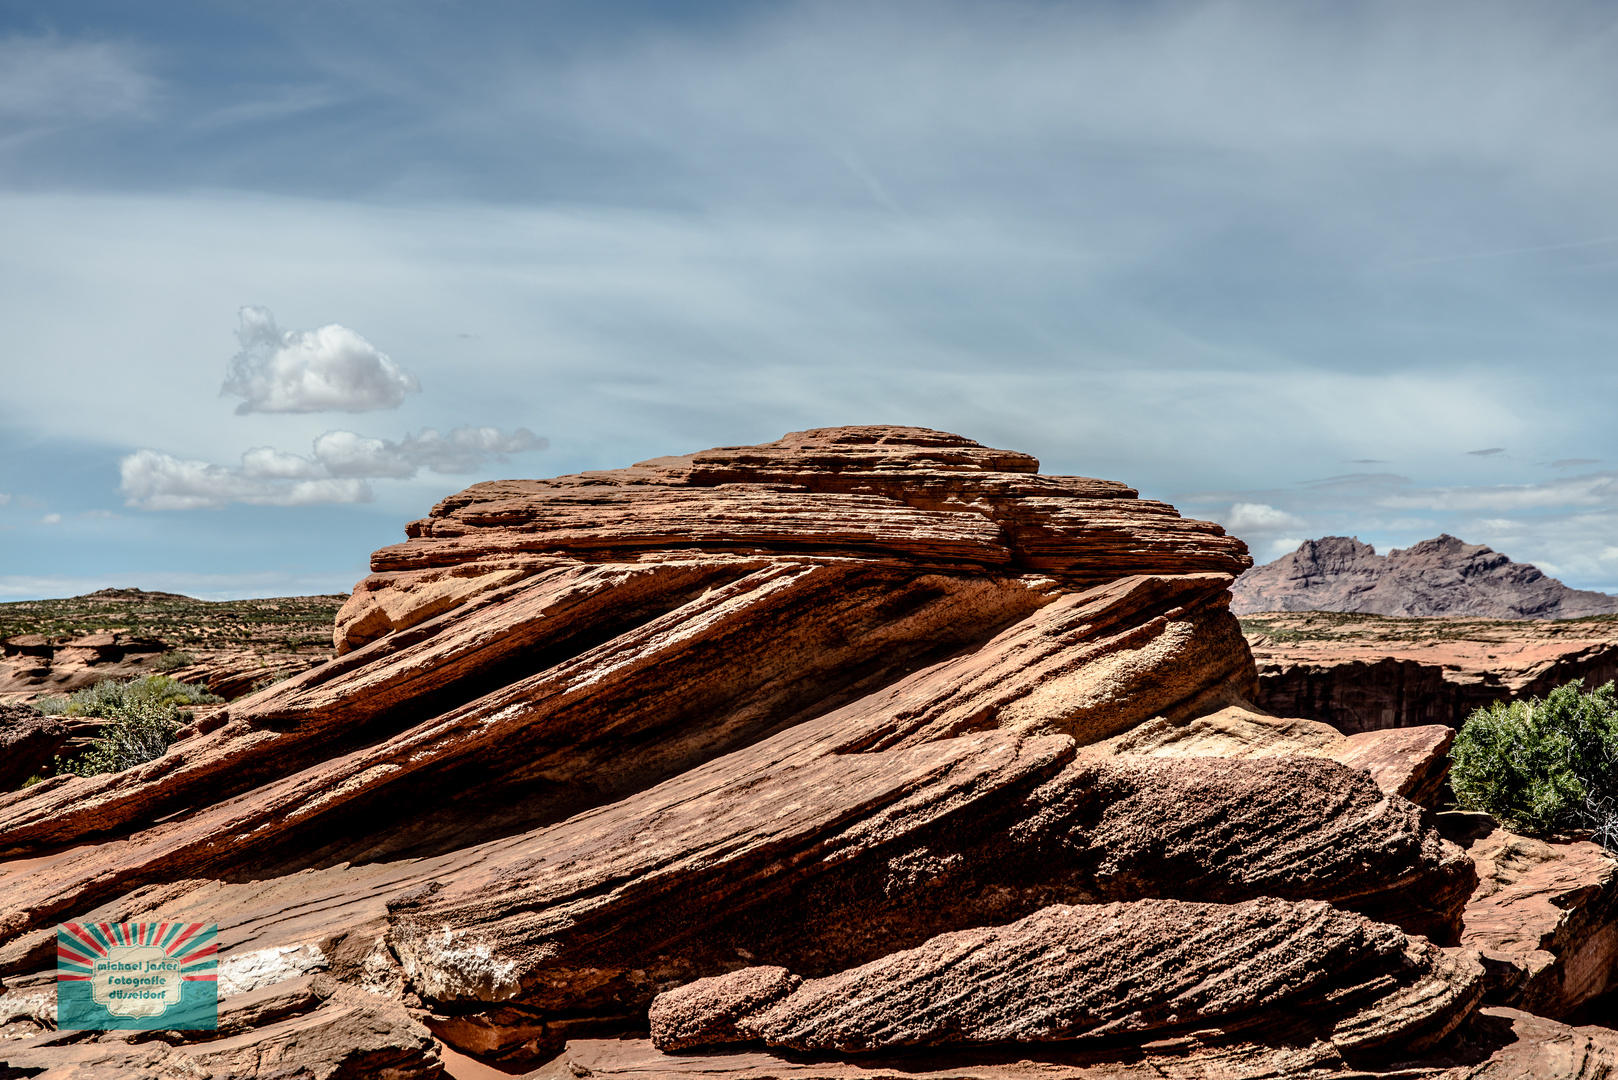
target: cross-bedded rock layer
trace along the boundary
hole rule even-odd
[[[1470,963],[1454,944],[1475,872],[1416,805],[1441,778],[1442,732],[1365,740],[1254,711],[1255,667],[1227,601],[1232,578],[1250,563],[1240,542],[1111,481],[1038,475],[1034,459],[921,428],[844,428],[560,479],[481,484],[447,500],[381,553],[337,620],[338,658],[200,719],[163,758],[112,777],[55,777],[0,802],[0,960],[13,1013],[30,1016],[60,918],[217,920],[223,961],[265,983],[240,990],[228,1039],[170,1035],[161,1066],[354,1075],[332,1032],[385,1032],[371,1060],[401,1076],[434,1077],[442,1067],[427,1036],[508,1067],[547,1060],[568,1040],[641,1028],[658,992],[744,967],[775,964],[815,983],[954,934],[1013,924],[1062,937],[1040,912],[1197,910],[1209,937],[1250,937],[1252,905],[1360,930],[1376,963]],[[1262,1032],[1249,1041],[1272,1073],[1339,1066]],[[29,1062],[83,1061],[113,1053],[56,1035]],[[1438,997],[1424,1033],[1463,1023],[1471,991]]]
[[[1483,994],[1481,964],[1470,950],[1445,950],[1318,901],[1298,904],[1266,898],[1230,905],[1159,901],[1047,907],[1013,924],[948,933],[851,970],[805,982],[780,968],[750,969],[694,983],[658,997],[649,1011],[652,1042],[662,1050],[750,1040],[793,1050],[865,1053],[920,1046],[1066,1042],[1124,1045],[1190,1036],[1206,1041],[1263,1038],[1265,1028],[1282,1030],[1285,1041],[1327,1044],[1348,1062],[1417,1053],[1433,1046],[1464,1020]]]

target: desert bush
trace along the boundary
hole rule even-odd
[[[208,692],[205,688],[162,675],[150,675],[125,681],[105,680],[71,695],[64,713],[76,716],[119,718],[136,704],[147,703],[181,706],[198,704],[221,703],[224,699]]]
[[[1550,692],[1544,699],[1495,704],[1475,711],[1462,726],[1451,752],[1450,781],[1458,802],[1466,808],[1488,812],[1515,830],[1534,836],[1565,830],[1589,829],[1608,848],[1618,847],[1618,692],[1612,682],[1587,693],[1582,690],[1582,680],[1575,680]]]
[[[118,772],[161,757],[172,743],[181,722],[181,713],[174,704],[147,700],[131,702],[102,730],[101,734],[84,753],[71,760],[58,760],[58,771],[82,776]]]
[[[180,706],[224,701],[199,687],[158,674],[121,682],[107,680],[62,699],[66,703],[60,714],[107,719],[107,723],[87,750],[73,759],[57,759],[56,770],[83,776],[121,771],[154,759],[165,753],[180,725],[190,719]]]
[[[153,665],[155,670],[159,672],[167,672],[194,665],[198,662],[194,654],[184,651],[170,651],[160,655]]]

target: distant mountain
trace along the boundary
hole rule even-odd
[[[1243,614],[1267,611],[1332,611],[1404,616],[1475,616],[1511,619],[1569,618],[1618,612],[1618,598],[1601,592],[1571,589],[1529,564],[1517,563],[1483,545],[1473,545],[1446,534],[1379,557],[1372,546],[1344,536],[1305,541],[1297,550],[1273,562],[1244,572],[1233,587],[1232,612]]]

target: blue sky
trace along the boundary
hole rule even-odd
[[[437,499],[481,478],[553,475],[841,423],[915,423],[1038,454],[1046,471],[1108,476],[1232,527],[1265,562],[1307,537],[1351,533],[1385,550],[1446,531],[1535,563],[1576,586],[1618,591],[1618,304],[1618,5],[1468,3],[793,3],[105,2],[0,3],[0,600],[132,585],[218,597],[344,590]]]

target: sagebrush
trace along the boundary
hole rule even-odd
[[[1585,693],[1580,679],[1552,690],[1545,698],[1496,704],[1475,711],[1462,726],[1451,752],[1450,783],[1461,806],[1489,813],[1518,832],[1541,836],[1562,831],[1591,830],[1605,847],[1618,848],[1618,692],[1612,682]]]
[[[121,682],[108,680],[64,698],[45,699],[35,704],[42,712],[109,720],[91,746],[77,757],[57,760],[57,771],[83,776],[122,771],[164,755],[180,726],[190,718],[181,706],[223,702],[202,688],[158,674]]]

